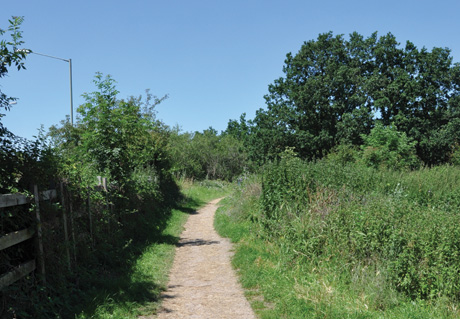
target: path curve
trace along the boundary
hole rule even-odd
[[[205,319],[230,318],[253,319],[255,316],[248,302],[245,298],[241,287],[231,266],[232,245],[228,239],[220,237],[214,229],[213,220],[219,198],[209,203],[195,214],[190,215],[176,249],[176,253],[167,289],[162,295],[163,302],[158,315],[158,319],[196,318]]]

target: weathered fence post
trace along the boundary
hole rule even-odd
[[[35,209],[36,215],[37,229],[38,251],[38,258],[40,266],[39,271],[42,277],[43,284],[44,283],[46,283],[45,262],[44,261],[44,251],[43,246],[42,231],[40,213],[40,206],[39,202],[40,200],[39,196],[38,187],[37,185],[34,185],[34,196],[36,208]]]
[[[90,237],[92,245],[94,245],[93,234],[92,214],[91,211],[91,202],[90,189],[91,189],[88,185],[87,190],[87,207],[89,218],[89,223]]]
[[[63,183],[62,181],[60,184],[61,201],[63,213],[64,234],[65,240],[66,254],[68,266],[68,270],[71,271],[71,264],[69,246],[68,234],[67,221],[67,212],[65,204],[64,188]]]
[[[73,253],[74,261],[76,264],[77,259],[76,244],[75,231],[74,222],[74,218],[72,202],[72,198],[70,190],[68,191],[69,195],[69,204],[70,218],[70,222],[71,232],[73,244]]]
[[[104,177],[102,179],[102,185],[105,191],[107,192],[107,179],[108,178]]]
[[[105,192],[106,203],[106,207],[108,218],[108,229],[109,233],[111,231],[111,227],[112,213],[112,208],[110,204],[110,200],[107,185],[107,179],[106,177],[102,177],[102,188]]]

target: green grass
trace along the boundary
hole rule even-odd
[[[180,182],[181,192],[188,198],[188,202],[196,207],[199,207],[204,205],[208,202],[214,199],[227,196],[231,191],[231,184],[223,181],[213,181],[209,180],[199,181],[181,180]]]
[[[127,257],[130,261],[128,268],[110,269],[110,277],[106,278],[102,277],[93,278],[92,283],[93,288],[88,291],[86,300],[81,303],[85,306],[74,317],[79,319],[94,318],[136,318],[141,315],[154,315],[160,306],[160,294],[164,290],[168,280],[168,276],[174,257],[175,247],[189,214],[212,199],[225,196],[228,192],[228,188],[226,184],[219,182],[213,182],[209,181],[192,183],[184,181],[180,184],[182,192],[185,196],[184,201],[173,210],[162,233],[145,239],[151,242],[147,245],[143,244],[137,246],[133,243],[129,244],[129,253]],[[155,232],[154,228],[149,232]]]
[[[367,255],[378,241],[362,241],[361,236],[372,236],[371,230],[376,232],[387,218],[395,218],[402,214],[404,223],[414,223],[413,226],[403,225],[397,226],[405,232],[411,232],[409,238],[424,240],[425,228],[429,230],[438,228],[426,224],[434,221],[438,226],[444,224],[443,220],[435,216],[445,216],[437,210],[441,207],[450,213],[457,204],[455,182],[450,176],[459,174],[459,170],[446,168],[426,169],[410,173],[382,172],[370,172],[368,177],[361,171],[344,169],[334,175],[323,162],[309,169],[318,184],[322,183],[321,179],[326,180],[327,189],[319,186],[318,193],[311,193],[307,206],[298,205],[292,200],[275,209],[283,209],[284,215],[280,215],[280,211],[275,211],[271,218],[278,218],[270,223],[260,200],[262,189],[258,178],[246,180],[245,184],[225,199],[215,218],[216,229],[223,236],[229,237],[237,244],[233,262],[252,307],[260,318],[445,318],[460,318],[459,305],[456,299],[443,296],[424,298],[409,296],[403,288],[394,285],[395,276],[390,271],[397,266],[390,267],[379,259],[380,253]],[[306,207],[313,213],[323,213],[323,224],[336,210],[342,212],[343,224],[330,222],[322,232],[317,229],[311,229],[304,212]],[[354,228],[347,234],[358,234],[356,238],[341,236],[341,225],[364,228]],[[410,264],[418,272],[424,264]],[[296,192],[295,187],[288,183],[289,191]],[[396,261],[404,264],[404,255]],[[336,191],[331,191],[335,182],[338,186]],[[347,251],[347,247],[354,247],[355,251]],[[312,224],[324,228],[320,222]],[[364,258],[358,258],[354,255],[360,256],[362,250]],[[370,244],[366,251],[362,245]],[[427,223],[417,223],[421,218]],[[354,226],[349,221],[354,221],[359,224]],[[433,195],[423,189],[432,190]],[[363,229],[368,232],[355,233]],[[386,183],[378,184],[375,179]],[[425,246],[434,244],[426,241]],[[314,246],[319,241],[322,245]],[[393,222],[397,219],[387,219]]]

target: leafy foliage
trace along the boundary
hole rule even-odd
[[[68,122],[63,122],[61,127],[52,127],[49,133],[62,161],[62,173],[68,178],[83,189],[96,183],[96,176],[106,176],[111,182],[111,186],[118,194],[115,199],[120,205],[129,210],[151,201],[165,203],[177,196],[177,189],[170,173],[170,162],[165,148],[168,142],[168,132],[166,126],[155,117],[155,106],[168,97],[156,98],[148,92],[145,100],[140,97],[131,97],[126,100],[118,100],[115,80],[109,76],[104,77],[101,73],[97,73],[94,82],[98,91],[83,95],[87,102],[78,108],[79,117],[76,126],[72,127]]]
[[[230,121],[227,132],[243,139],[253,160],[260,163],[275,158],[287,147],[295,147],[300,157],[306,159],[321,158],[338,144],[353,145],[363,145],[363,135],[368,135],[378,120],[385,126],[393,126],[415,142],[417,156],[424,162],[430,165],[448,162],[451,148],[459,139],[458,132],[460,92],[460,64],[454,64],[448,48],[418,49],[410,41],[402,48],[391,33],[380,37],[375,33],[366,38],[355,32],[347,40],[341,35],[335,36],[330,32],[319,35],[317,39],[305,42],[296,55],[287,54],[283,70],[285,76],[275,80],[268,88],[269,93],[265,97],[267,109],[257,110],[254,120],[246,122],[243,116],[239,122]]]
[[[7,30],[0,29],[0,36],[2,36],[6,33],[10,33],[10,40],[1,39],[0,44],[0,78],[5,77],[8,73],[8,68],[13,67],[17,68],[18,70],[25,69],[24,62],[23,60],[26,58],[26,53],[21,51],[17,50],[20,45],[24,43],[22,40],[22,31],[20,30],[20,26],[25,19],[22,17],[13,17],[9,21],[9,25]],[[0,109],[10,110],[11,102],[14,102],[17,98],[9,97],[0,90]],[[4,126],[0,126],[0,132],[3,127]],[[4,115],[0,114],[0,119]]]
[[[329,159],[312,163],[301,163],[299,174],[304,174],[307,180],[315,180],[316,188],[297,191],[297,198],[305,197],[310,198],[303,207],[291,202],[280,202],[277,210],[286,214],[273,215],[268,223],[262,205],[260,176],[249,177],[229,196],[222,202],[224,206],[217,212],[215,224],[219,233],[237,242],[232,264],[239,269],[240,279],[250,303],[259,317],[268,318],[454,318],[459,317],[458,302],[458,292],[449,297],[434,286],[455,286],[450,276],[458,270],[458,260],[454,249],[446,250],[458,240],[449,235],[457,226],[448,221],[442,221],[443,212],[434,219],[429,214],[438,214],[440,210],[430,208],[420,217],[412,204],[419,203],[425,207],[420,200],[427,195],[431,204],[444,202],[442,198],[457,182],[458,170],[446,166],[409,172],[395,172],[386,169],[381,171],[352,164],[335,163]],[[264,174],[287,169],[278,164]],[[417,286],[432,294],[413,294]],[[264,187],[272,188],[264,177]],[[396,239],[409,238],[413,240],[400,242]],[[386,253],[396,258],[389,262]],[[428,185],[420,185],[420,181],[429,181]]]
[[[233,263],[240,271],[242,284],[247,289],[250,302],[261,317],[308,318],[379,318],[383,317],[400,318],[454,318],[458,317],[460,259],[458,255],[458,245],[460,194],[458,184],[460,173],[458,167],[444,166],[407,171],[397,171],[387,168],[377,169],[364,165],[359,161],[342,161],[343,157],[333,157],[313,162],[304,162],[288,148],[278,159],[264,166],[262,175],[246,179],[225,202],[226,209],[217,213],[216,224],[220,233],[229,236],[238,242]]]
[[[454,247],[458,247],[459,217],[455,212],[460,206],[460,199],[456,179],[459,174],[458,168],[444,167],[437,169],[416,171],[402,175],[386,170],[381,171],[354,164],[343,166],[330,161],[323,161],[315,163],[302,163],[287,153],[281,160],[266,167],[263,180],[261,201],[262,209],[260,219],[267,231],[265,235],[275,241],[281,240],[286,245],[308,257],[321,260],[334,257],[353,269],[354,265],[365,265],[388,270],[388,282],[412,298],[433,298],[444,296],[458,300],[458,287],[460,283],[456,277],[460,269],[460,260]]]
[[[227,134],[218,135],[217,131],[212,128],[202,131],[204,132],[186,133],[180,133],[177,129],[172,131],[169,142],[169,149],[173,164],[173,169],[176,175],[187,178],[204,179],[214,179],[231,180],[243,173],[247,166],[247,158],[244,150],[243,143],[231,135]]]
[[[398,132],[394,126],[384,127],[382,124],[378,123],[371,131],[369,135],[363,135],[364,144],[362,146],[363,152],[363,156],[362,160],[369,166],[376,168],[382,166],[393,169],[414,168],[418,165],[418,160],[415,154],[415,142],[411,142],[410,140],[404,132]]]

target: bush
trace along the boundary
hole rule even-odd
[[[364,143],[361,147],[363,151],[362,159],[365,164],[373,168],[384,167],[397,170],[402,169],[415,168],[419,166],[415,148],[416,142],[411,141],[404,132],[400,132],[393,126],[389,126],[385,127],[381,124],[377,124],[371,131],[369,135],[362,135]]]
[[[332,161],[345,165],[349,163],[353,163],[357,161],[360,157],[359,150],[356,146],[347,144],[339,144],[327,155],[327,159],[331,161]]]
[[[355,163],[344,165],[331,159],[314,162],[302,162],[289,149],[279,161],[265,165],[263,176],[261,202],[262,211],[259,218],[265,230],[263,236],[305,256],[314,264],[322,263],[332,258],[345,267],[347,275],[351,277],[356,268],[369,267],[386,270],[386,284],[414,299],[431,299],[443,296],[459,301],[460,275],[460,214],[460,168],[448,166],[404,172],[369,168]],[[392,149],[385,136],[383,146]],[[406,162],[399,160],[397,168],[406,167],[398,165]],[[389,156],[386,163],[394,163]]]
[[[453,147],[449,162],[454,165],[460,166],[460,146],[457,144]]]
[[[246,168],[247,162],[247,157],[243,147],[243,143],[231,135],[225,134],[218,135],[216,130],[210,128],[202,132],[188,133],[180,134],[178,130],[171,131],[169,142],[169,151],[172,162],[173,170],[177,177],[200,179],[217,179],[231,181],[236,177],[243,173]]]

